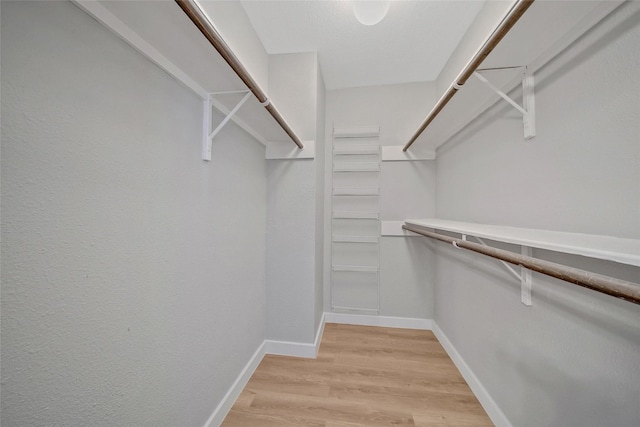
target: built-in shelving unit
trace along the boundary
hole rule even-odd
[[[379,196],[379,187],[375,187],[371,186],[366,187],[333,187],[333,195],[336,196]]]
[[[379,241],[378,236],[339,236],[333,235],[333,242],[344,243],[378,243]]]
[[[379,162],[355,162],[351,163],[334,163],[333,172],[377,172],[380,170],[380,166]]]
[[[332,219],[372,219],[379,220],[379,212],[365,212],[353,211],[355,212],[347,211],[337,211],[332,213]]]
[[[546,230],[522,228],[471,223],[428,218],[406,220],[405,224],[420,227],[440,230],[502,242],[535,248],[584,256],[594,258],[612,261],[629,265],[640,266],[640,240],[598,235],[562,232]]]
[[[606,260],[640,267],[640,240],[607,236],[510,227],[432,219],[406,220],[403,229],[407,231],[443,242],[452,244],[456,248],[465,249],[497,259],[521,282],[521,300],[524,305],[532,306],[532,270],[539,273],[640,305],[640,284],[544,260],[533,256],[532,248],[536,248]],[[520,245],[520,254],[495,247],[487,243],[483,239]],[[442,230],[447,232],[461,234],[460,238],[447,235],[431,230]]]
[[[354,128],[352,129],[334,129],[333,136],[332,175],[332,234],[331,309],[335,312],[358,313],[379,313],[379,265],[380,211],[379,204],[380,184],[379,177],[381,157],[378,128]]]

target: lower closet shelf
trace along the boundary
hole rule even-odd
[[[333,242],[338,243],[379,243],[379,236],[333,236]]]
[[[375,220],[379,219],[379,212],[369,212],[347,211],[335,211],[332,215],[332,219],[375,219]]]
[[[366,266],[346,265],[335,265],[332,267],[333,271],[348,272],[366,272],[377,273],[379,269],[377,266]]]

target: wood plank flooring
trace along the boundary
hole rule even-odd
[[[266,355],[222,424],[223,427],[286,427],[293,426],[314,427],[403,426],[426,427],[481,427],[493,425],[469,387],[432,332],[415,330],[331,324],[326,323],[317,359],[306,359]]]

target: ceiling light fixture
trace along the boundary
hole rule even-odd
[[[376,24],[383,20],[389,9],[391,0],[359,0],[353,2],[353,11],[356,18],[360,23],[367,26],[371,26]]]

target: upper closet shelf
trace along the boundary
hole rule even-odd
[[[452,72],[459,72],[441,83],[449,85],[442,89],[439,100],[403,148],[409,152],[418,148],[434,151],[454,136],[490,107],[503,98],[523,113],[524,134],[523,140],[535,136],[535,111],[533,97],[533,75],[624,2],[620,0],[602,1],[542,1],[517,0],[512,11],[514,16],[510,15],[497,26],[487,39],[478,43],[478,50],[469,54],[468,60],[462,68]],[[509,93],[521,84],[526,95],[522,107],[509,97]],[[515,24],[509,30],[508,21],[514,20]]]
[[[189,7],[200,12],[199,2],[193,0],[181,1],[181,6],[174,1],[118,1],[72,0],[75,4],[196,94],[204,101],[203,156],[206,160],[206,144],[215,136],[220,119],[212,121],[210,108],[215,108],[225,115],[224,123],[231,120],[260,142],[269,148],[272,143],[286,142],[298,151],[298,146],[307,145],[307,141],[300,141],[259,85],[230,50],[226,55],[222,53],[212,37],[204,35],[207,26],[217,32],[204,12],[200,15],[201,21],[198,25],[181,8]],[[309,154],[287,153],[286,157],[309,157]],[[229,48],[219,34],[222,48]],[[305,151],[314,151],[312,143]]]
[[[413,219],[404,221],[408,225],[419,227],[446,231],[513,244],[542,249],[579,255],[631,265],[640,266],[640,240],[598,235],[583,234],[534,229],[521,228],[470,223],[429,218],[427,219]]]

